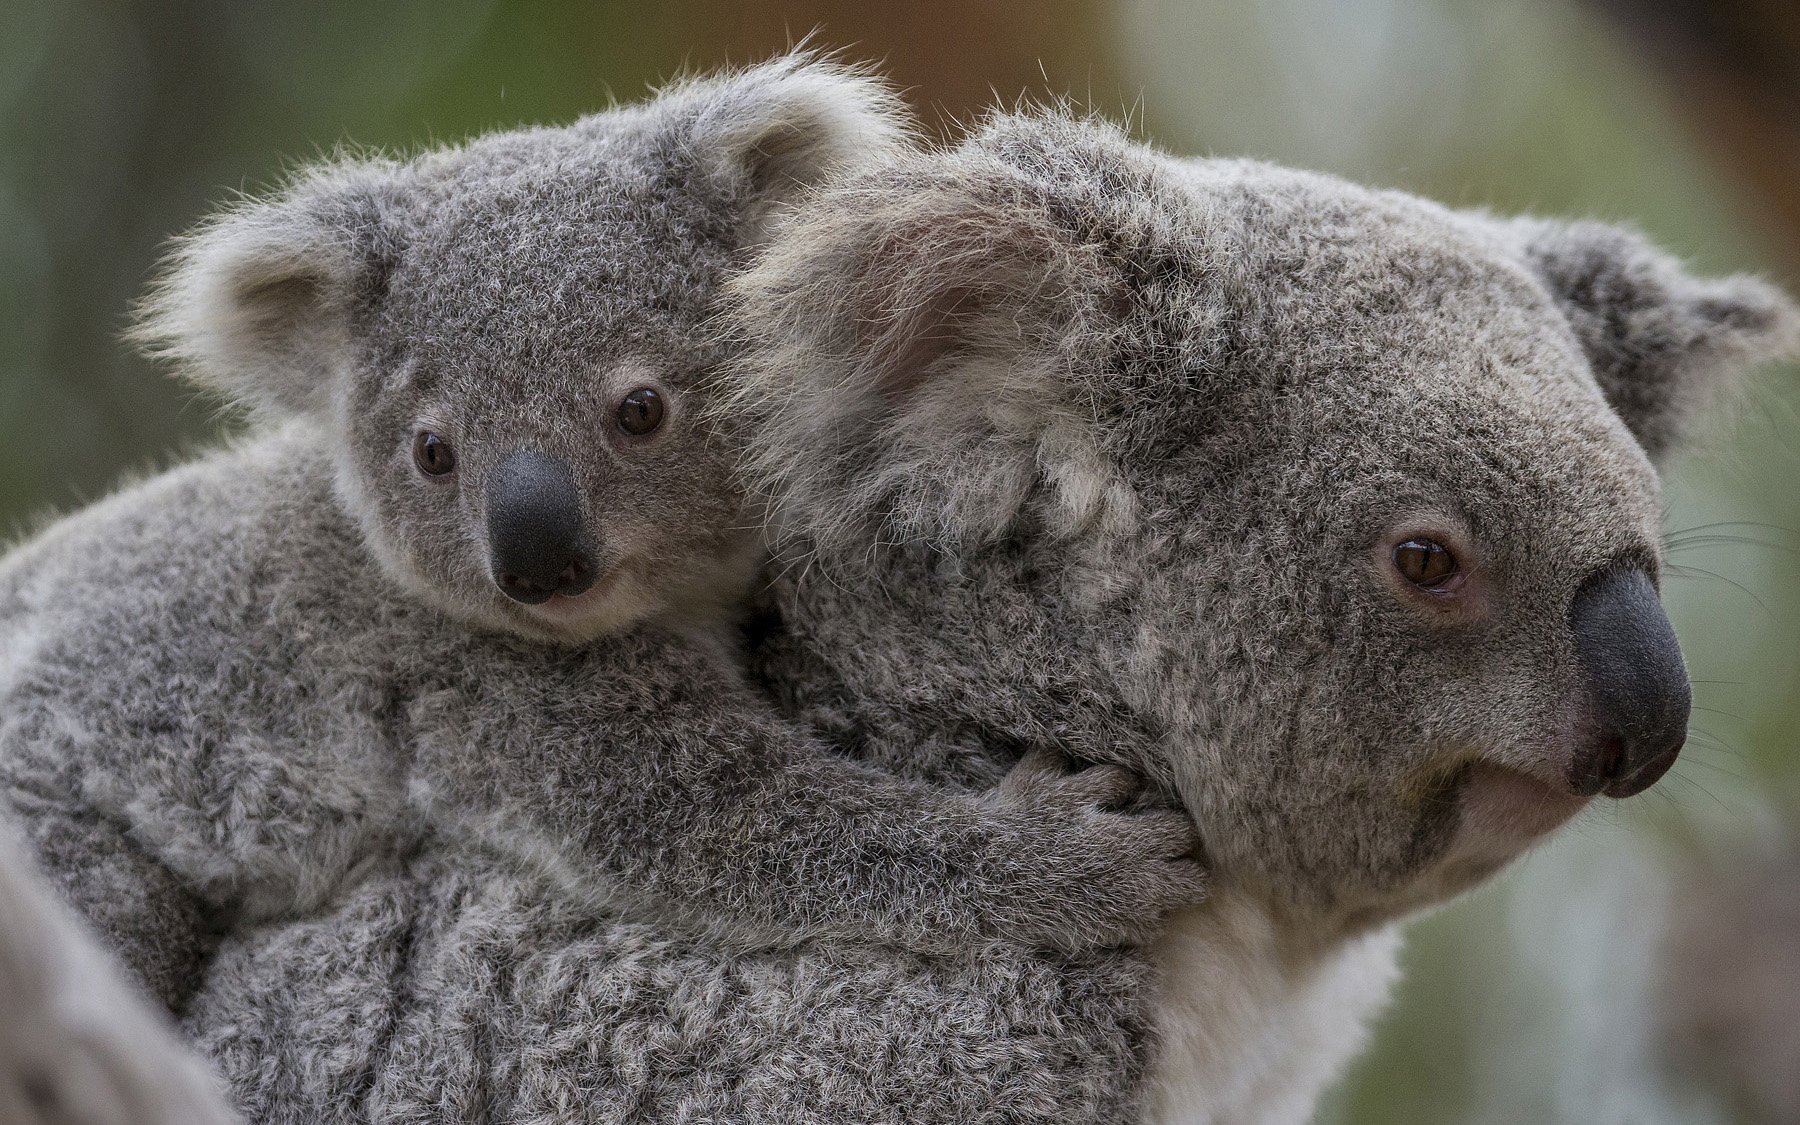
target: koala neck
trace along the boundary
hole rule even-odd
[[[1207,902],[1173,915],[1162,937],[1149,950],[1159,978],[1151,1005],[1159,1043],[1146,1080],[1144,1120],[1152,1125],[1301,1121],[1310,1119],[1318,1098],[1366,1041],[1370,1019],[1383,1008],[1399,971],[1400,925],[1391,924],[1352,935],[1336,926],[1278,909],[1247,889],[1225,884]]]
[[[830,567],[788,566],[772,587],[785,628],[763,645],[765,674],[780,693],[784,682],[806,686],[788,697],[789,707],[852,749],[883,759],[898,770],[966,784],[990,783],[1002,768],[1000,750],[1037,744],[1060,747],[1085,758],[1122,762],[1159,776],[1169,736],[1122,699],[1102,615],[1082,611],[1080,594],[1052,587],[1042,576],[1069,573],[1021,551],[999,547],[961,558],[914,549],[885,551],[874,573],[850,578]],[[1158,988],[1146,1000],[1160,1033],[1145,1092],[1145,1120],[1156,1125],[1305,1120],[1321,1091],[1354,1055],[1395,979],[1399,931],[1390,914],[1337,904],[1303,904],[1222,871],[1211,899],[1172,917],[1164,936],[1147,951],[1158,972]],[[941,748],[958,742],[981,742],[997,751],[992,759],[956,758]]]

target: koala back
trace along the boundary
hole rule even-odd
[[[273,436],[241,444],[126,490],[54,526],[7,557],[0,574],[6,640],[0,694],[6,701],[3,765],[14,793],[44,799],[76,793],[99,814],[131,826],[135,838],[213,899],[257,913],[314,906],[401,822],[401,760],[394,741],[392,684],[406,682],[406,650],[377,641],[413,628],[418,612],[389,588],[336,499],[330,477],[317,454],[323,435],[296,424]]]

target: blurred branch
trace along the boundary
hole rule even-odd
[[[1780,239],[1779,251],[1789,263],[1800,267],[1800,7],[1791,0],[1585,0],[1615,23],[1650,57],[1700,138],[1744,185],[1765,225]]]

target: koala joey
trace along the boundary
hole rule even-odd
[[[184,240],[146,309],[140,338],[261,418],[253,436],[66,518],[13,552],[0,571],[0,758],[12,805],[49,873],[166,1001],[179,1005],[221,932],[319,909],[353,881],[371,855],[409,847],[423,831],[466,833],[597,898],[623,898],[648,913],[792,940],[849,932],[927,950],[1003,938],[1063,950],[1136,939],[1202,888],[1186,816],[1126,805],[1136,782],[1116,765],[1067,773],[1045,752],[988,793],[954,794],[869,768],[788,724],[742,672],[734,611],[758,564],[758,524],[700,407],[718,351],[700,330],[723,274],[779,208],[835,167],[870,158],[901,139],[890,97],[875,83],[816,60],[794,56],[557,127],[502,133],[407,160],[347,159],[305,172],[280,194],[239,204]]]

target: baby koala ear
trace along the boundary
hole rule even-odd
[[[304,173],[277,195],[236,205],[179,239],[147,297],[140,304],[130,337],[150,355],[175,360],[187,378],[258,414],[281,415],[325,410],[329,407],[331,378],[349,351],[352,318],[357,305],[379,293],[399,246],[398,226],[389,220],[395,174],[389,165],[367,162],[323,166]]]
[[[742,245],[755,246],[765,241],[772,217],[787,205],[837,172],[894,154],[906,146],[916,129],[911,114],[887,86],[871,74],[822,59],[812,52],[801,50],[734,74],[694,82],[684,92],[698,108],[690,133],[691,153],[736,204]]]
[[[1074,372],[1094,350],[1106,346],[1119,319],[1122,282],[1096,240],[1079,238],[1058,224],[1047,199],[1001,164],[976,154],[951,152],[902,157],[833,186],[796,212],[752,265],[727,286],[727,318],[737,358],[725,378],[721,426],[742,433],[752,480],[774,500],[779,527],[836,546],[917,540],[944,546],[998,539],[1035,496],[1054,530],[1072,533],[1091,524],[1118,495],[1099,455]]]
[[[1724,389],[1762,362],[1800,355],[1800,309],[1779,289],[1754,277],[1697,278],[1634,231],[1601,223],[1514,219],[1501,224],[1520,254],[1563,309],[1609,402],[1653,459],[1662,460],[1683,441],[1697,416]]]

